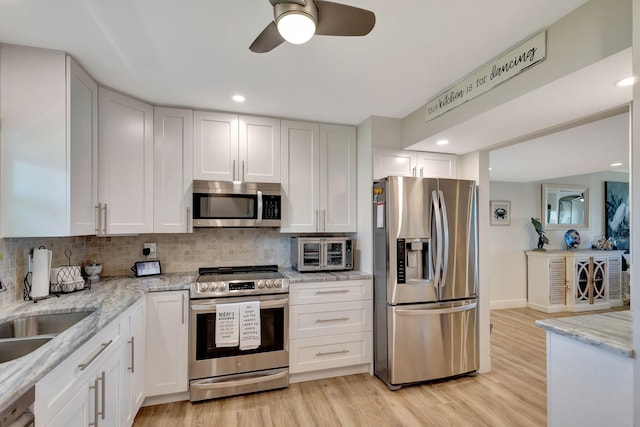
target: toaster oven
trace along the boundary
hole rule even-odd
[[[352,238],[344,237],[292,237],[291,244],[291,259],[292,267],[298,271],[302,272],[309,271],[326,271],[349,270],[353,268],[353,258],[354,242]]]

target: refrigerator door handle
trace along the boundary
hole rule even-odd
[[[461,306],[445,308],[429,309],[396,309],[395,311],[397,314],[414,315],[418,316],[427,314],[429,315],[442,314],[446,314],[467,311],[476,308],[477,304],[478,303],[474,302],[469,304]]]
[[[442,220],[440,212],[439,196],[438,192],[434,190],[432,193],[432,202],[434,211],[435,225],[435,238],[432,244],[433,246],[433,255],[435,263],[434,276],[434,286],[437,290],[440,288],[442,263],[442,247],[441,243],[443,238],[442,233]]]
[[[446,207],[446,202],[444,194],[441,190],[438,190],[439,194],[439,200],[441,208],[443,235],[442,268],[441,286],[443,287],[446,286],[446,280],[448,267],[449,249],[449,232],[448,219]]]

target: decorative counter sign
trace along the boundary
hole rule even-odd
[[[461,81],[441,93],[425,104],[426,121],[429,121],[492,89],[496,86],[508,80],[532,66],[546,59],[546,31],[543,31],[485,65],[466,77]]]

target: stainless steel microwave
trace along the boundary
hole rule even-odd
[[[353,252],[354,248],[353,239],[346,237],[292,237],[291,242],[291,259],[292,267],[300,272],[309,271],[326,271],[349,270],[353,268]]]
[[[281,185],[270,183],[252,183],[242,182],[238,183],[223,181],[203,181],[195,180],[193,186],[193,227],[279,227],[281,223]]]

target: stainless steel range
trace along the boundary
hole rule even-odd
[[[221,267],[200,268],[198,280],[191,284],[189,356],[190,398],[191,402],[233,395],[286,387],[289,383],[288,324],[288,303],[289,281],[278,270],[276,265]],[[250,317],[252,306],[259,309],[259,316]]]

